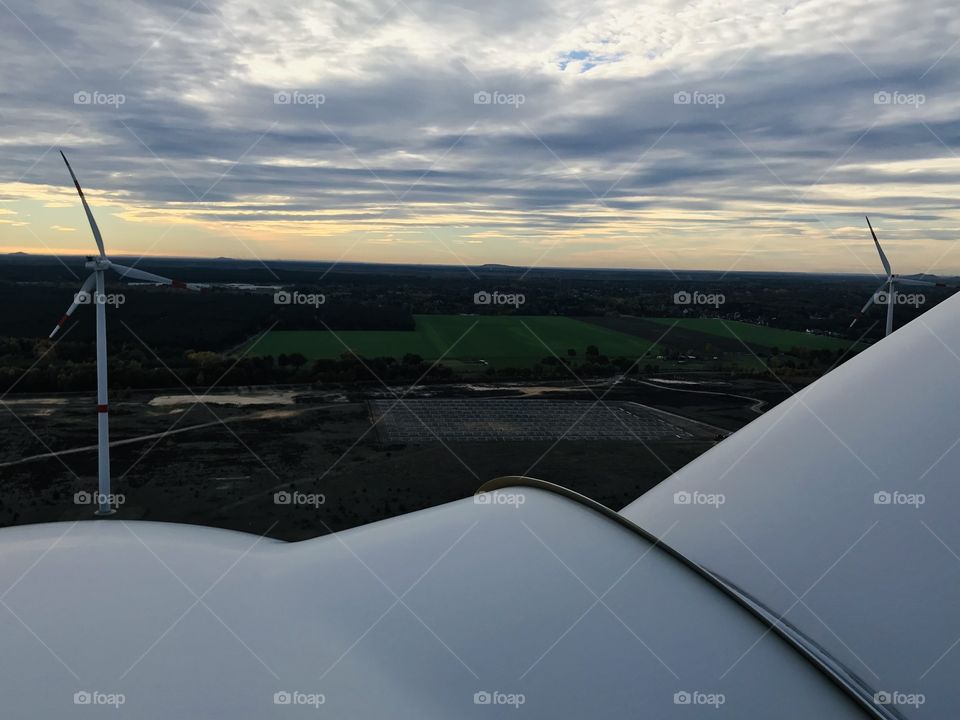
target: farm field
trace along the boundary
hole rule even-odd
[[[753,357],[752,352],[763,354],[775,347],[783,351],[796,347],[811,349],[845,350],[851,342],[842,339],[719,319],[605,317],[575,318],[548,316],[415,315],[416,328],[411,331],[368,331],[274,330],[255,343],[249,354],[259,356],[299,353],[309,359],[333,359],[350,352],[366,358],[417,355],[428,361],[442,360],[446,365],[467,370],[479,367],[480,359],[493,368],[520,368],[533,366],[552,353],[568,359],[568,350],[575,350],[574,364],[583,359],[587,346],[594,345],[607,357],[653,358],[668,349],[703,356],[715,353],[737,354],[743,367],[763,366]]]
[[[815,350],[825,349],[830,350],[843,350],[850,346],[851,342],[845,339],[761,326],[738,321],[709,318],[646,318],[651,322],[668,327],[677,322],[676,329],[692,331],[736,342],[743,351],[743,346],[740,341],[749,345],[767,348],[776,347],[783,351],[798,347]]]
[[[447,365],[483,360],[493,367],[530,367],[552,354],[568,358],[568,350],[575,349],[577,359],[582,358],[589,344],[597,346],[602,353],[610,357],[625,357],[655,356],[650,340],[571,318],[550,316],[415,315],[416,326],[414,331],[341,331],[336,333],[320,330],[271,331],[254,346],[250,354],[260,356],[299,353],[310,359],[334,359],[350,351],[362,357],[402,357],[410,352],[430,361],[442,358]]]
[[[622,316],[582,317],[585,322],[650,340],[683,353],[702,355],[718,353],[749,354],[741,342],[731,335],[723,336],[713,335],[683,326],[680,319],[668,318],[664,319]],[[748,343],[751,349],[761,353],[766,348]]]

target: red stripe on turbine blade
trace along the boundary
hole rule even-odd
[[[172,286],[176,288],[181,288],[186,289],[187,285],[184,282],[176,280],[172,280]]]
[[[100,413],[107,413],[108,411],[108,405],[104,404],[98,404],[97,407],[97,412]]]
[[[62,327],[69,318],[69,317],[70,316],[65,314],[58,322],[58,326]]]

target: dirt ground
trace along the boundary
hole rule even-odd
[[[504,475],[529,475],[569,487],[617,510],[711,447],[719,436],[706,432],[691,440],[632,441],[482,442],[384,446],[370,421],[363,395],[328,392],[310,392],[258,397],[254,405],[158,403],[147,392],[111,404],[111,452],[113,492],[125,496],[114,518],[204,524],[297,541],[470,496],[485,481]],[[75,502],[76,493],[96,491],[96,430],[92,397],[7,398],[0,407],[0,526],[91,518],[93,506]],[[778,400],[776,387],[735,388],[705,385],[705,390],[731,394],[698,394],[637,384],[613,389],[604,399],[634,400],[732,431]],[[592,398],[587,390],[571,387],[545,393],[551,397]],[[462,395],[463,387],[448,387],[427,390],[430,397]],[[753,401],[762,395],[768,399],[759,411]],[[497,394],[519,395],[511,389],[497,389]],[[490,392],[475,388],[468,392],[489,396]]]

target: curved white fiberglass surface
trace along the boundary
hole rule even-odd
[[[887,693],[904,716],[922,718],[956,717],[960,709],[960,528],[960,297],[950,298],[731,436],[625,508],[622,514],[667,542],[688,557],[738,585],[802,631],[878,692]]]
[[[120,705],[101,709],[105,717],[312,718],[661,718],[861,718],[864,712],[792,648],[696,573],[631,531],[588,507],[539,489],[516,488],[498,492],[498,502],[483,504],[469,499],[316,540],[288,544],[225,531],[166,524],[108,521],[35,525],[0,530],[0,692],[4,718],[68,717],[86,700]]]

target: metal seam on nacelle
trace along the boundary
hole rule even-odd
[[[510,487],[529,487],[542,490],[565,497],[598,512],[641,537],[693,571],[727,596],[785,642],[872,717],[882,720],[907,720],[897,709],[877,705],[873,700],[872,689],[863,684],[848,680],[847,675],[855,677],[838,662],[823,650],[822,657],[805,643],[814,644],[795,628],[789,629],[784,620],[765,608],[762,603],[716,574],[684,555],[655,535],[614,510],[582,494],[551,482],[523,476],[502,476],[484,483],[474,494],[494,491]]]

